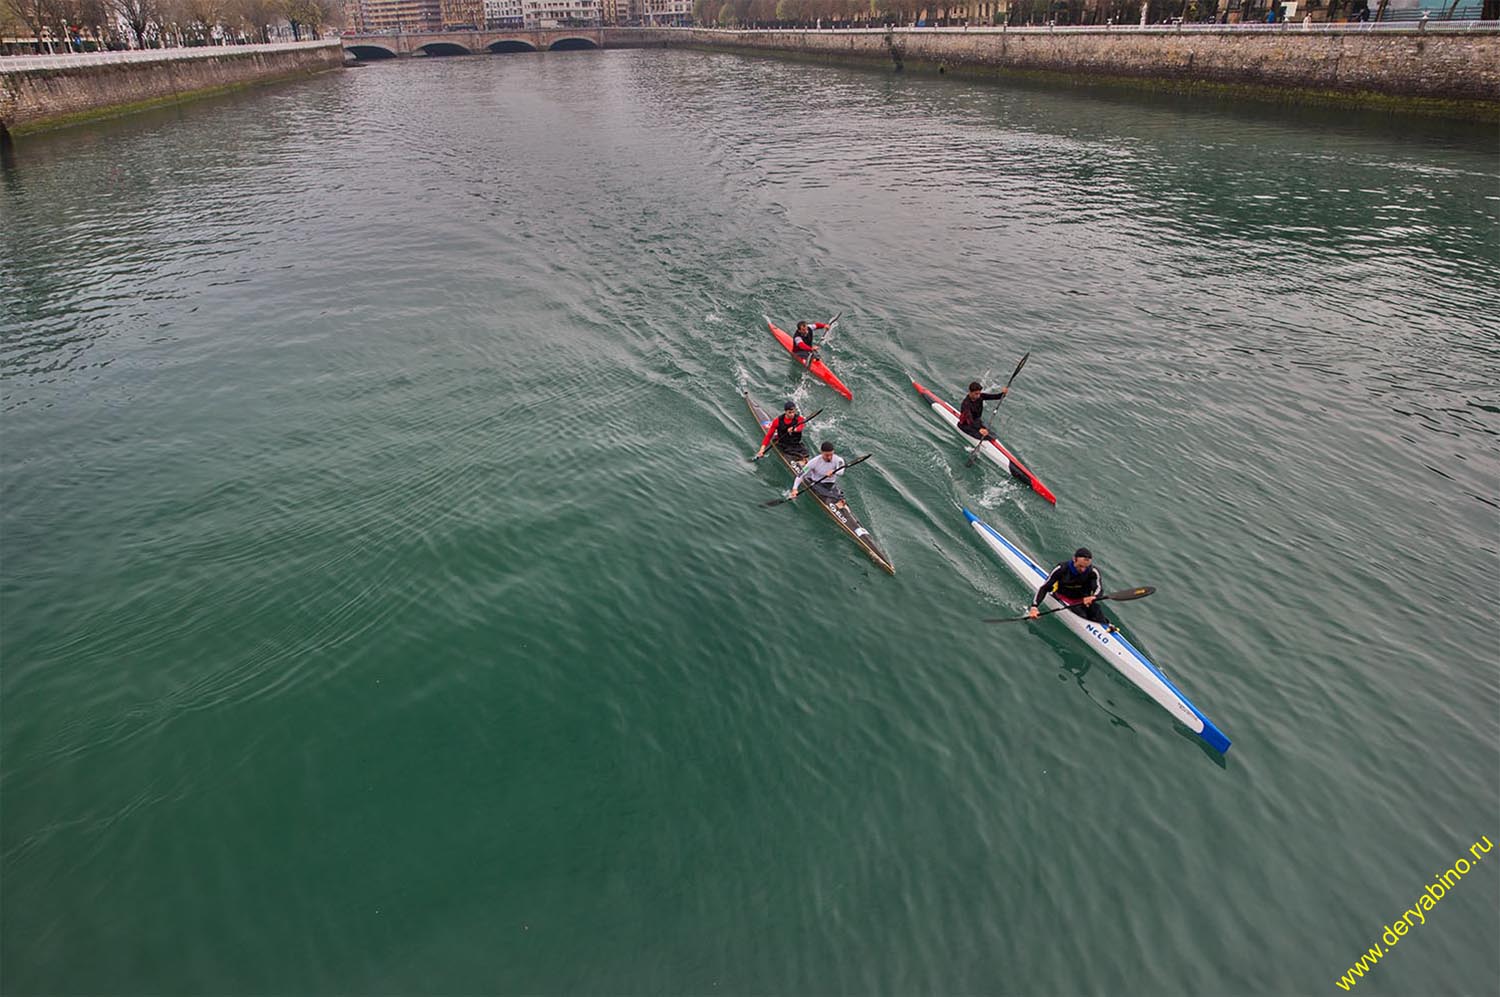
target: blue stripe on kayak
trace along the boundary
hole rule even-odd
[[[1231,742],[1153,663],[1120,634],[1116,632],[1114,639],[1157,678],[1203,723],[1203,730],[1199,735],[1208,745],[1221,753],[1227,752]],[[991,526],[964,507],[963,512],[968,522],[976,524],[1033,568],[1045,577],[1046,573],[1027,555]]]
[[[969,522],[976,524],[992,535],[1006,547],[1029,565],[1045,579],[1049,573],[1036,564],[1031,558],[1002,535],[976,516],[965,507],[963,512]]]

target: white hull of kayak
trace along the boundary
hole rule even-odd
[[[1230,740],[1210,721],[1138,650],[1119,633],[1109,634],[1105,628],[1074,613],[1064,611],[1054,615],[1136,686],[1142,690],[1176,720],[1221,754],[1228,751]],[[1000,533],[965,508],[964,515],[979,536],[1033,593],[1046,579],[1049,573]],[[1058,608],[1065,604],[1050,595],[1045,598],[1045,608]]]
[[[1058,501],[1052,491],[1026,467],[1014,453],[1009,450],[992,434],[987,440],[987,445],[977,447],[979,452],[1012,476],[1027,483],[1031,489],[1054,505]],[[940,398],[912,377],[911,384],[938,418],[949,425],[961,439],[966,452],[973,452],[978,441],[959,428],[959,413],[952,405]]]

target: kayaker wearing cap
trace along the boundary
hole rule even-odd
[[[812,354],[816,354],[819,348],[813,344],[813,337],[807,321],[799,321],[792,336],[792,349],[794,356],[806,357],[810,360]],[[823,330],[829,327],[827,323],[815,322],[811,324],[811,329]]]
[[[797,411],[795,402],[790,400],[785,403],[783,414],[772,421],[768,427],[761,446],[754,456],[758,460],[764,456],[774,435],[778,448],[790,458],[806,458],[809,453],[801,441],[806,421]]]
[[[1040,603],[1050,594],[1081,601],[1080,605],[1073,606],[1071,611],[1093,622],[1105,625],[1113,632],[1114,626],[1095,602],[1102,590],[1102,582],[1099,571],[1092,566],[1092,554],[1088,548],[1082,546],[1076,550],[1072,559],[1058,564],[1037,591],[1027,613],[1030,618],[1038,617]]]
[[[846,464],[845,460],[834,452],[834,445],[826,440],[821,445],[819,455],[808,461],[803,470],[794,481],[789,498],[795,499],[804,481],[820,497],[835,503],[838,508],[844,508],[846,504],[842,490],[836,479],[843,474]]]
[[[1008,386],[997,393],[985,393],[979,381],[970,382],[968,393],[961,402],[958,427],[963,432],[977,439],[988,438],[991,434],[989,428],[982,420],[984,400],[1002,401],[1009,392]]]

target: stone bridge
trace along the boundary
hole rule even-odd
[[[409,56],[433,56],[547,51],[577,49],[596,49],[606,47],[602,28],[550,28],[545,29],[473,30],[455,30],[436,32],[419,32],[348,34],[343,35],[344,51],[360,60],[373,60]]]

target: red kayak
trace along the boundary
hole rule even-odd
[[[992,435],[988,439],[989,446],[982,447],[980,452],[1014,477],[1027,483],[1032,490],[1054,505],[1058,502],[1053,492],[1027,468],[1014,453],[1009,450]],[[912,378],[913,387],[939,418],[953,428],[964,442],[965,450],[974,447],[978,441],[958,428],[959,412],[950,404]]]
[[[766,322],[770,331],[787,351],[792,354],[794,360],[805,367],[846,399],[852,401],[852,393],[836,375],[819,359],[813,358],[809,364],[794,353],[792,337],[767,318]]]

